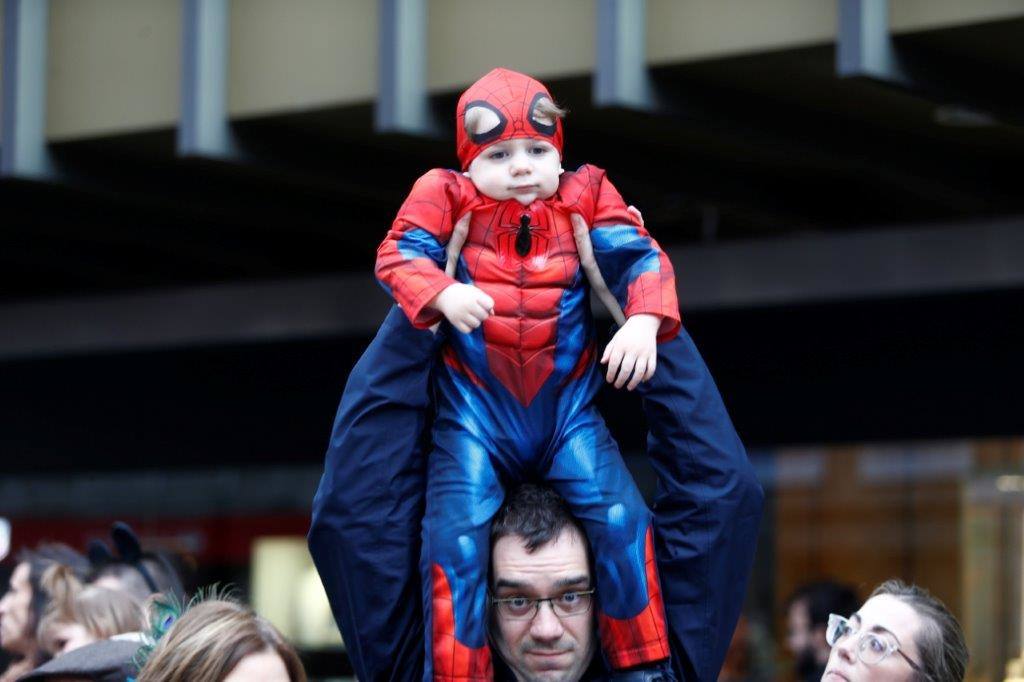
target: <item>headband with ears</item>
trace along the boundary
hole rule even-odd
[[[160,556],[143,553],[138,537],[127,523],[118,521],[111,526],[111,537],[116,551],[115,555],[103,541],[94,539],[89,542],[87,550],[87,555],[91,565],[96,569],[110,564],[117,563],[129,565],[139,573],[152,593],[161,591],[151,573],[145,565],[142,559],[151,558],[164,563]]]

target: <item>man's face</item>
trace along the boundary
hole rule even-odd
[[[0,648],[17,655],[26,655],[33,649],[34,641],[31,625],[31,612],[32,590],[29,579],[30,568],[28,563],[20,563],[11,575],[9,589],[0,601]]]
[[[887,656],[880,662],[873,665],[865,664],[858,655],[858,644],[862,635],[866,633],[875,633],[883,644],[892,643],[911,660],[920,666],[921,660],[915,641],[916,636],[922,625],[921,618],[914,609],[899,599],[888,595],[879,595],[868,600],[851,619],[851,623],[858,631],[842,638],[832,648],[826,671],[821,682],[908,682],[915,678],[915,672],[900,653],[895,652]]]
[[[560,175],[563,171],[558,152],[553,145],[541,139],[517,138],[496,143],[484,149],[470,164],[467,174],[478,190],[485,196],[498,200],[515,199],[526,206],[537,199],[546,199],[554,195],[558,188]]]
[[[542,602],[536,616],[528,620],[515,620],[504,618],[497,612],[494,616],[495,644],[502,657],[521,682],[572,682],[580,679],[592,659],[596,643],[593,609],[579,615],[560,617],[555,614],[549,602]],[[520,536],[506,536],[497,541],[492,550],[493,593],[496,598],[520,597],[547,598],[591,588],[591,574],[587,559],[585,539],[576,529],[566,529],[554,540],[529,553]]]

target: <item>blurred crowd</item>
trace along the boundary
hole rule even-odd
[[[16,555],[8,586],[0,601],[0,648],[9,660],[0,659],[0,682],[75,682],[92,679],[107,682],[294,682],[307,680],[298,653],[272,624],[230,593],[208,588],[187,599],[179,569],[171,556],[143,550],[129,526],[118,523],[112,527],[112,548],[94,541],[84,553],[62,544],[44,544]],[[940,602],[919,588],[892,581],[879,586],[864,603],[853,587],[826,580],[802,585],[785,602],[785,649],[788,656],[782,670],[772,661],[758,660],[758,652],[773,650],[762,627],[741,617],[719,679],[725,681],[780,679],[808,682],[824,679],[828,670],[840,669],[850,682],[862,682],[854,673],[867,671],[863,679],[911,679],[916,672],[929,679],[955,682],[964,678],[968,654],[959,625]],[[874,615],[881,615],[881,622],[899,623],[901,610],[931,625],[913,636],[914,643],[895,644],[897,633],[869,625]],[[894,669],[911,675],[892,675]]]
[[[156,552],[145,552],[129,527],[118,522],[111,531],[113,547],[94,541],[84,553],[63,544],[44,544],[17,554],[6,592],[0,600],[0,646],[10,662],[0,665],[0,682],[32,681],[69,682],[96,680],[107,682],[170,682],[174,681],[225,682],[258,679],[270,682],[305,682],[306,676],[296,651],[267,620],[230,594],[210,590],[186,600],[180,573],[172,557]]]
[[[781,643],[786,658],[782,661],[772,660],[771,652],[776,651],[764,623],[741,616],[717,682],[755,682],[778,679],[806,682],[837,680],[849,682],[904,681],[962,682],[966,676],[970,656],[961,625],[944,604],[922,587],[892,579],[877,585],[864,601],[853,586],[831,580],[813,581],[800,586],[784,600]]]

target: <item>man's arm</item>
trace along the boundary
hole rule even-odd
[[[654,508],[656,535],[656,549],[675,667],[684,680],[716,681],[740,613],[753,561],[764,495],[708,369],[684,328],[676,338],[658,345],[658,365],[654,378],[639,387],[649,426],[648,453],[659,479]]]
[[[430,407],[429,376],[438,341],[430,331],[415,330],[399,307],[393,306],[377,335],[350,373],[338,410],[326,456],[325,470],[314,498],[308,543],[358,680],[416,680],[423,677],[423,624],[418,566],[425,488],[424,447],[422,439]]]

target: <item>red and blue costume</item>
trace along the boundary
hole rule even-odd
[[[442,290],[456,281],[475,285],[495,299],[494,314],[470,334],[450,333],[436,377],[437,412],[428,467],[427,506],[423,529],[424,607],[433,616],[426,640],[435,679],[490,679],[492,668],[486,640],[486,577],[490,522],[503,500],[506,483],[541,478],[559,492],[584,524],[594,551],[602,647],[613,668],[622,669],[667,659],[669,646],[655,560],[650,514],[593,402],[602,379],[595,363],[595,340],[588,285],[581,268],[569,215],[579,213],[591,228],[590,237],[601,274],[626,316],[645,312],[663,319],[658,341],[673,339],[680,327],[673,272],[665,253],[627,210],[622,198],[599,168],[587,166],[563,175],[556,195],[524,206],[515,200],[497,201],[480,194],[469,179],[456,171],[432,170],[418,180],[378,252],[377,276],[416,327],[425,328],[442,319],[429,305]],[[534,137],[549,140],[561,153],[561,121],[546,125],[533,119],[537,100],[550,95],[537,80],[498,68],[473,85],[459,100],[458,152],[464,169],[485,146],[504,139]],[[457,221],[469,211],[473,212],[454,278],[445,275],[446,247]],[[499,125],[481,136],[469,136],[461,122],[472,106],[485,106],[498,115]]]
[[[424,511],[433,396],[430,386],[443,336],[414,328],[396,305],[349,374],[332,429],[322,477],[313,501],[308,545],[343,636],[354,676],[361,680],[415,682],[431,678],[431,658],[424,659],[424,615],[420,600],[420,532]],[[711,375],[692,339],[683,328],[675,339],[658,345],[658,369],[653,378],[637,387],[649,428],[647,452],[658,479],[654,508],[655,546],[668,626],[672,668],[679,681],[716,682],[743,604],[757,542],[764,495]],[[584,679],[590,682],[609,679],[604,657],[596,657]],[[514,679],[495,658],[495,679]]]

